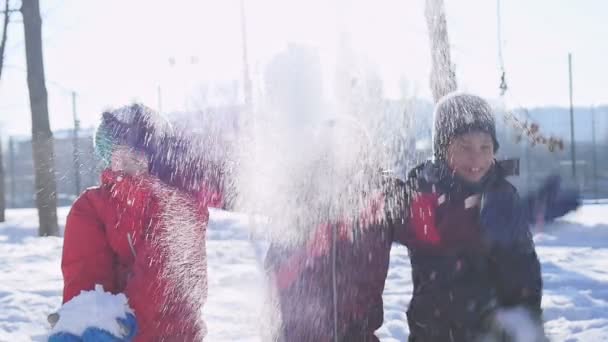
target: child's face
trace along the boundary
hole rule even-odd
[[[144,153],[135,150],[126,146],[117,146],[112,153],[111,160],[111,169],[114,171],[122,171],[128,174],[137,176],[145,174],[148,172],[148,160]]]
[[[488,133],[478,132],[471,132],[459,136],[453,139],[448,146],[448,163],[450,168],[460,177],[469,182],[476,183],[482,179],[490,169],[494,161],[494,145],[492,137]]]

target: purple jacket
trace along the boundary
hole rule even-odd
[[[390,248],[395,238],[391,225],[387,224],[385,208],[388,199],[380,193],[370,197],[369,205],[361,210],[358,218],[339,222],[319,224],[312,238],[303,246],[287,247],[277,243],[270,246],[266,259],[266,268],[276,286],[281,322],[279,341],[333,341],[336,334],[340,341],[378,341],[374,333],[383,323],[383,306],[382,295],[389,265]]]

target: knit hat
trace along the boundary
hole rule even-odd
[[[471,132],[484,132],[489,134],[492,138],[494,145],[494,152],[498,151],[499,145],[496,135],[496,128],[494,115],[491,106],[482,98],[474,95],[463,93],[451,93],[440,99],[436,106],[434,113],[433,146],[435,159],[445,161],[449,144],[456,137]]]
[[[95,134],[95,151],[106,167],[109,165],[114,148],[119,145],[128,146],[136,150],[141,151],[149,155],[154,142],[157,141],[167,134],[170,127],[169,123],[161,116],[149,108],[141,104],[133,104],[110,111],[103,112],[100,125],[98,127]]]

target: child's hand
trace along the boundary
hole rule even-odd
[[[552,175],[545,180],[539,190],[529,196],[529,203],[531,211],[530,221],[536,224],[539,220],[550,222],[559,217],[563,216],[569,212],[577,209],[581,204],[580,192],[576,189],[563,189],[560,175]]]

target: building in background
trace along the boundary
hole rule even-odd
[[[595,142],[591,138],[591,121],[590,110],[585,108],[575,108],[576,165],[577,179],[572,178],[569,135],[568,108],[537,108],[518,115],[538,124],[545,134],[564,139],[565,150],[550,152],[546,146],[530,146],[525,140],[517,143],[515,137],[517,133],[500,119],[497,122],[500,143],[499,158],[518,158],[520,162],[520,175],[511,179],[520,190],[535,189],[550,173],[559,173],[565,181],[579,185],[585,199],[608,198],[608,110],[606,106],[595,109]],[[391,155],[389,167],[402,177],[417,163],[432,156],[431,132],[432,128],[432,104],[417,100],[408,102],[385,100],[376,133],[382,136],[381,142]],[[72,130],[55,131],[55,166],[59,206],[70,205],[82,190],[99,183],[100,165],[95,155],[93,141],[94,129],[84,129],[79,132],[78,144],[78,169],[74,162],[74,143]],[[35,206],[34,177],[31,142],[30,137],[11,137],[9,143],[3,144],[4,149],[6,203],[9,208]],[[240,130],[239,126],[244,109],[239,105],[211,106],[203,110],[189,113],[175,113],[168,115],[175,127],[197,135],[213,136],[228,146],[235,143]]]
[[[70,205],[82,190],[99,183],[99,177],[100,173],[99,162],[94,153],[93,136],[94,130],[80,130],[78,141],[78,167],[77,171],[74,161],[74,141],[71,129],[54,132],[55,173],[57,182],[58,202],[60,206]],[[35,207],[34,184],[34,172],[31,141],[28,137],[17,137],[12,137],[6,147],[4,160],[5,164],[6,203],[8,208]],[[75,177],[78,171],[79,178]]]

